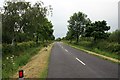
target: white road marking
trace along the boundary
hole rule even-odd
[[[67,52],[69,51],[65,49],[66,53]]]
[[[84,65],[86,65],[84,62],[77,58],[75,59]]]
[[[76,57],[75,59],[79,62],[84,65],[87,65],[85,63]],[[64,50],[72,55],[72,53],[68,52],[68,50],[63,48],[63,46],[61,45],[59,45],[60,47],[64,49]],[[75,57],[75,56],[74,55],[74,57]]]
[[[60,45],[61,48],[64,48],[62,47],[64,46]]]

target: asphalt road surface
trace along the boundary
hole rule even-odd
[[[105,60],[99,57],[97,57],[81,51],[73,48],[69,46],[59,42],[56,42],[53,47],[52,50],[50,60],[48,72],[48,78],[118,78],[118,64],[111,62],[107,60]]]

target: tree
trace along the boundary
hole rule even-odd
[[[35,3],[32,7],[31,4],[28,2],[20,2],[17,1],[13,2],[6,2],[4,8],[4,13],[2,15],[3,19],[2,17],[3,24],[2,22],[3,26],[3,32],[2,36],[3,38],[3,43],[8,43],[10,44],[15,42],[19,42],[35,40],[37,45],[39,38],[42,38],[44,42],[45,39],[46,41],[50,39],[54,39],[53,32],[53,28],[52,30],[53,26],[52,24],[49,20],[48,22],[47,16],[51,14],[50,13],[52,14],[52,10],[51,6],[47,7],[45,7],[43,6],[43,2],[39,2]]]
[[[51,12],[51,8],[43,7],[43,3],[42,2],[38,2],[36,3],[35,4],[35,5],[29,9],[28,13],[26,14],[27,16],[27,18],[26,18],[28,22],[27,26],[24,27],[24,31],[30,35],[34,36],[36,39],[36,45],[38,43],[39,39],[39,37],[43,38],[43,42],[45,38],[46,41],[47,39],[47,38],[49,30],[51,30],[51,31],[50,35],[51,33],[50,37],[53,33],[52,27],[48,27],[53,25],[51,24],[53,23],[50,23],[46,17],[48,14],[48,12]]]
[[[16,39],[17,33],[22,31],[23,27],[22,22],[21,24],[22,17],[21,16],[25,13],[27,8],[30,6],[28,2],[6,2],[4,6],[4,13],[2,15],[2,23],[3,27],[2,30],[3,28],[3,33],[2,38],[3,36],[3,44],[4,42],[7,43],[13,43],[13,45]]]
[[[61,41],[61,38],[60,37],[55,40],[57,41]]]
[[[43,40],[44,38],[47,42],[47,40],[51,40],[54,39],[53,32],[53,28],[52,30],[53,26],[52,24],[49,20],[48,22],[48,19],[45,19],[42,27],[44,27],[42,29],[42,33],[41,33],[43,36]]]
[[[71,41],[70,42],[70,44],[75,37],[75,34],[74,36],[75,32],[70,28],[68,28],[69,31],[67,33],[66,39]]]
[[[95,23],[88,24],[86,27],[85,34],[86,37],[93,37],[94,39],[95,42],[97,39],[106,39],[107,38],[109,34],[106,33],[106,30],[107,32],[110,28],[110,26],[107,26],[107,24],[105,20],[101,21],[95,21]]]
[[[76,38],[76,43],[78,43],[80,35],[82,35],[84,32],[85,25],[90,21],[87,17],[87,15],[81,12],[77,12],[79,13],[74,13],[73,16],[71,16],[69,21],[67,22],[69,23],[68,28],[69,32],[68,30],[67,37],[68,35],[70,40],[71,39],[74,37]]]

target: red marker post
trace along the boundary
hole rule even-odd
[[[24,75],[23,70],[20,70],[19,73],[19,79],[22,80],[23,80]]]

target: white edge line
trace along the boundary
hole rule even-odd
[[[86,65],[84,62],[77,58],[75,59],[84,65]]]

